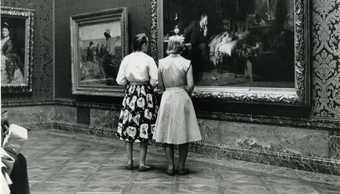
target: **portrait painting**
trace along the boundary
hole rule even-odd
[[[121,60],[127,54],[127,29],[126,8],[114,8],[116,9],[104,10],[95,12],[78,14],[78,15],[71,16],[71,31],[72,63],[73,93],[76,94],[99,95],[115,95],[114,93],[121,89],[115,81]]]
[[[14,91],[21,92],[30,91],[31,85],[31,77],[32,53],[32,39],[33,11],[31,10],[15,8],[5,7],[1,7],[1,76],[1,86],[4,92]]]
[[[159,59],[166,56],[167,46],[169,37],[176,35],[184,39],[184,47],[182,56],[190,60],[193,70],[193,75],[196,87],[194,94],[198,96],[205,96],[251,102],[258,101],[275,102],[287,98],[283,103],[299,103],[304,104],[309,95],[307,91],[309,83],[308,67],[309,59],[308,47],[309,43],[309,2],[305,0],[188,0],[153,0],[151,4],[153,13],[157,16],[152,18],[153,29]]]

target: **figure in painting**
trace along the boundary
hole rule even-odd
[[[90,41],[88,46],[86,50],[86,56],[83,57],[83,62],[82,60],[81,67],[82,74],[81,80],[85,80],[90,81],[96,79],[104,78],[104,71],[100,63],[99,62],[97,55],[98,52],[96,51],[98,50],[93,41]]]
[[[208,38],[208,15],[204,12],[202,12],[199,17],[199,20],[198,20],[191,22],[189,26],[185,28],[184,32],[185,42],[187,42],[191,43],[192,48],[191,53],[191,57],[193,68],[193,73],[194,79],[195,81],[199,81],[201,77],[203,72],[207,67],[209,63]]]
[[[105,78],[109,78],[109,79],[106,80],[111,80],[110,78],[112,78],[116,77],[117,73],[116,70],[119,68],[114,65],[119,65],[119,63],[114,63],[115,49],[113,40],[109,29],[108,29],[104,32],[105,40],[104,44],[102,44],[100,49],[99,52],[99,56],[101,57],[102,63],[102,67],[105,74]]]
[[[22,63],[16,47],[10,33],[10,28],[7,22],[6,22],[2,24],[1,35],[1,83],[2,85],[7,84],[20,84],[24,83],[23,69],[23,65]]]
[[[202,86],[224,86],[231,85],[242,86],[263,87],[267,85],[278,87],[292,87],[294,82],[294,1],[288,0],[209,0],[191,1],[169,0],[164,5],[164,49],[168,43],[168,38],[172,33],[173,29],[178,25],[183,31],[183,35],[185,38],[185,50],[182,55],[191,60],[195,83]]]
[[[92,40],[91,42],[90,40],[89,45],[87,49],[86,56],[87,61],[93,61],[96,53],[95,54],[96,50],[96,47],[95,49],[94,44]]]

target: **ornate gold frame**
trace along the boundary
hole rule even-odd
[[[212,99],[230,102],[238,102],[254,104],[274,104],[294,106],[310,106],[310,0],[295,0],[295,88],[271,88],[249,87],[217,87],[197,86],[193,94],[193,97],[199,99]],[[151,25],[151,54],[156,59],[163,56],[160,54],[163,49],[163,44],[161,44],[163,36],[163,20],[162,22],[163,14],[162,9],[164,0],[151,0],[151,16],[152,20]]]
[[[6,94],[21,93],[31,93],[32,91],[32,78],[33,56],[34,34],[34,10],[32,9],[17,8],[4,6],[1,6],[1,17],[8,17],[17,18],[25,20],[25,44],[24,51],[25,49],[24,58],[24,73],[25,83],[23,84],[17,84],[19,85],[13,84],[1,85],[1,87],[2,93]]]

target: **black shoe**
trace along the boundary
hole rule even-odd
[[[125,169],[129,170],[133,170],[134,166],[133,167],[133,162],[129,163],[125,166]]]
[[[178,175],[185,175],[189,174],[189,170],[185,168],[183,169],[179,169],[177,172]]]
[[[142,171],[141,172],[150,170],[151,168],[152,167],[145,165],[141,165],[143,166],[139,166],[138,171]]]
[[[173,169],[168,169],[166,170],[166,174],[168,174],[170,176],[174,176],[175,174],[175,170]]]

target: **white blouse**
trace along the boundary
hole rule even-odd
[[[134,52],[126,56],[125,56],[120,65],[118,75],[117,73],[116,82],[120,85],[125,85],[129,82],[147,82],[149,81],[152,86],[154,86],[158,84],[158,72],[156,64],[153,58],[143,52],[138,51],[140,52]]]

